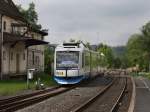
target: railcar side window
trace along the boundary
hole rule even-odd
[[[84,68],[85,61],[84,58],[84,53],[82,53],[82,68]]]
[[[90,54],[91,53],[87,52],[85,54],[85,67],[88,71],[90,67]]]

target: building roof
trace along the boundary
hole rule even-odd
[[[43,36],[47,36],[48,35],[48,31],[44,30],[40,30],[34,29],[31,28],[30,30],[36,33],[38,33],[42,35]]]
[[[27,21],[20,12],[16,6],[13,2],[12,0],[0,0],[0,14],[5,15],[12,18],[19,20],[26,23],[25,25],[30,23],[27,22]],[[47,36],[48,34],[48,32],[44,30],[31,29],[31,31],[41,34],[43,36]],[[16,25],[14,26],[18,25],[16,26],[22,26],[22,24],[18,24],[12,23]]]
[[[48,44],[48,42],[41,40],[34,39],[29,37],[24,37],[16,35],[11,34],[4,32],[3,36],[4,34],[4,44],[7,43],[11,43],[16,44],[18,42],[24,42],[26,47],[27,47],[35,45],[39,45]]]
[[[20,13],[18,9],[15,5],[12,0],[0,0],[0,13],[4,15],[8,16],[12,18],[20,20],[24,22],[26,22],[26,21],[23,17],[21,13]]]

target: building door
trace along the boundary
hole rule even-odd
[[[16,57],[16,73],[19,73],[20,71],[20,56],[17,52]]]

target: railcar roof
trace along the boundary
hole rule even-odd
[[[63,48],[59,47],[54,50],[56,51],[83,51],[85,49],[83,48]]]
[[[56,47],[55,51],[88,51],[92,53],[97,53],[98,55],[98,52],[91,50],[90,50],[82,43],[75,43],[69,42],[71,43],[65,43],[61,44]]]

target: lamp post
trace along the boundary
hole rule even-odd
[[[101,52],[100,55],[101,57],[105,57],[104,53]]]
[[[102,52],[101,51],[100,56],[103,57],[105,57],[104,53]],[[99,59],[101,60],[103,58]],[[103,62],[102,65],[103,67]]]

